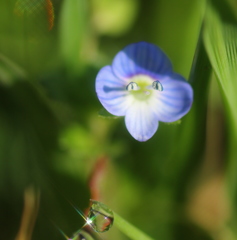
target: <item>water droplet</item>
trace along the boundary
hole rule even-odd
[[[95,240],[95,239],[90,233],[86,231],[81,229],[82,230],[80,230],[76,233],[75,233],[73,237],[67,240]]]
[[[131,82],[126,86],[126,90],[130,91],[134,91],[139,90],[139,85],[138,87],[137,83],[133,82]]]
[[[90,200],[92,201],[92,205],[91,205],[87,220],[87,222],[96,232],[100,232],[100,233],[108,231],[112,226],[114,218],[112,210],[109,209],[106,205],[94,200]]]
[[[163,87],[162,84],[158,81],[154,81],[152,84],[152,88],[159,91],[163,91]]]

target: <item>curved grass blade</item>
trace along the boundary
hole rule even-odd
[[[218,81],[223,97],[226,112],[229,131],[229,137],[228,152],[227,161],[228,159],[227,168],[227,173],[226,171],[228,182],[227,181],[230,197],[233,201],[236,196],[237,190],[237,176],[236,172],[237,166],[237,150],[236,146],[237,138],[237,113],[236,109],[237,101],[237,96],[236,92],[237,86],[237,29],[235,26],[222,22],[218,15],[213,6],[209,5],[207,11],[205,21],[204,35],[203,35],[205,47],[208,55],[215,74],[217,77]]]

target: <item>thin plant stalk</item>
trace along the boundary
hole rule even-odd
[[[154,240],[154,239],[147,235],[139,229],[134,226],[130,223],[117,214],[118,213],[113,212],[114,216],[114,225],[116,225],[116,227],[128,237],[131,239],[136,240]]]

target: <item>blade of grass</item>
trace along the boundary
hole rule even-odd
[[[131,239],[136,240],[154,240],[154,239],[148,236],[143,232],[139,229],[134,226],[117,214],[118,213],[113,212],[114,216],[114,225],[116,225],[118,229]]]
[[[237,28],[228,24],[222,22],[218,15],[213,6],[209,5],[207,11],[205,21],[204,35],[203,35],[205,47],[214,71],[217,77],[220,88],[222,93],[226,108],[226,112],[229,131],[229,136],[228,153],[227,160],[228,160],[226,173],[227,175],[227,183],[230,196],[232,202],[236,196],[237,188],[237,176],[236,172],[237,166],[237,150],[236,146],[237,138],[237,110],[236,112],[237,96],[236,92],[237,86]]]
[[[72,0],[68,0],[63,2],[62,10],[60,18],[60,49],[63,60],[70,69],[77,72],[80,68],[82,63],[81,62],[81,58],[80,53],[81,55],[82,46],[86,32],[87,24],[87,18],[86,14],[87,4],[85,0],[77,1]]]

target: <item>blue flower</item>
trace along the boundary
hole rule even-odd
[[[130,134],[138,141],[145,141],[151,138],[157,130],[159,121],[164,122],[173,122],[178,120],[186,114],[190,110],[193,99],[193,90],[189,83],[180,75],[173,72],[171,62],[162,50],[158,47],[152,44],[145,42],[140,42],[131,44],[126,47],[116,55],[111,66],[105,66],[99,72],[96,78],[96,90],[98,98],[106,110],[112,114],[118,116],[125,116],[125,124]]]

